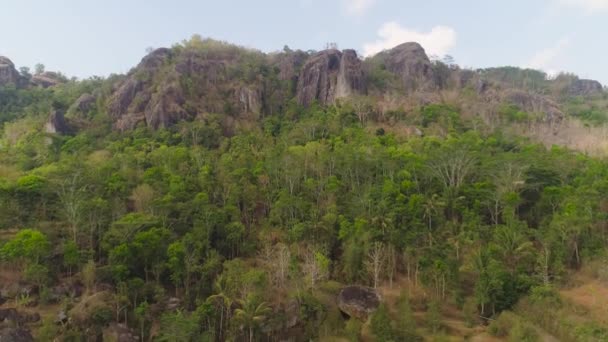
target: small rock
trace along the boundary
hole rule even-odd
[[[64,324],[68,322],[68,316],[64,310],[61,310],[58,314],[54,322],[56,324]]]
[[[181,304],[181,300],[180,299],[175,297],[172,297],[167,300],[166,307],[167,310],[171,311],[175,310],[179,308]]]

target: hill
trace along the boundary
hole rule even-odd
[[[363,60],[353,50],[295,51],[290,49],[268,54],[196,36],[172,47],[153,50],[127,74],[76,81],[57,72],[20,70],[6,57],[0,61],[0,340],[153,340],[158,341],[253,340],[463,340],[605,339],[607,327],[598,304],[586,297],[590,287],[599,288],[606,247],[607,166],[605,156],[606,93],[600,83],[564,74],[552,79],[540,71],[506,67],[468,71],[446,61],[431,61],[418,43],[406,43]],[[577,317],[569,333],[537,318],[550,313],[561,319]]]

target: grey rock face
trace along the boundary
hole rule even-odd
[[[96,97],[90,94],[86,93],[78,98],[71,106],[67,113],[77,116],[85,116],[91,112],[95,106],[96,102]]]
[[[64,83],[64,79],[57,73],[48,71],[41,74],[33,75],[30,81],[31,85],[38,86],[44,88],[48,88]]]
[[[568,94],[574,96],[587,96],[599,94],[603,92],[603,87],[601,83],[597,81],[593,80],[583,79],[578,79],[573,82],[568,89]]]
[[[45,132],[52,134],[64,134],[69,133],[69,128],[65,120],[64,113],[59,110],[53,110],[49,115],[49,117],[45,126]]]
[[[366,90],[361,62],[358,58],[354,50],[346,50],[342,52],[333,49],[320,52],[310,58],[303,66],[298,79],[297,96],[298,103],[302,105],[307,106],[317,101],[321,104],[325,105],[333,103],[336,99],[358,93],[365,93]]]
[[[17,86],[20,81],[20,76],[19,72],[15,69],[15,65],[13,63],[10,59],[6,57],[0,56],[0,86],[13,85]]]
[[[383,58],[387,70],[397,75],[401,81],[403,86],[407,92],[418,90],[431,90],[435,89],[433,70],[432,65],[425,51],[419,43],[409,42],[397,46],[392,49],[378,54]]]
[[[519,90],[507,90],[503,96],[503,101],[514,105],[524,111],[531,113],[544,113],[543,121],[550,123],[559,123],[564,119],[565,115],[562,111],[557,103],[543,96]]]

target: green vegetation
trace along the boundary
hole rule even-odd
[[[69,324],[53,326],[46,320],[38,336],[98,336],[112,323],[122,323],[146,339],[153,336],[157,341],[273,340],[296,335],[305,340],[336,336],[357,340],[369,333],[380,341],[418,341],[424,333],[441,339],[447,331],[443,312],[454,307],[470,327],[491,318],[490,333],[516,341],[537,341],[539,336],[534,324],[557,336],[606,338],[606,327],[590,323],[569,325],[568,331],[557,330],[550,322],[567,322],[562,303],[552,290],[565,282],[569,273],[606,252],[605,220],[608,195],[608,162],[558,147],[550,148],[485,127],[462,113],[465,108],[454,104],[432,104],[394,115],[392,127],[372,116],[365,118],[349,103],[301,108],[292,101],[272,116],[241,120],[227,132],[221,114],[208,114],[204,119],[154,131],[143,127],[122,133],[112,130],[103,105],[110,92],[111,80],[70,81],[54,90],[0,89],[0,120],[4,131],[0,144],[0,251],[3,272],[12,273],[44,292],[71,278],[85,287],[81,300],[66,295],[58,301],[73,318]],[[362,284],[377,288],[405,287],[395,303],[384,302],[367,323],[341,317],[334,300],[343,284]],[[75,135],[60,136],[43,133],[44,116],[53,108],[66,108],[81,94],[96,89],[100,94],[95,111],[81,122]],[[520,69],[514,79],[504,70],[485,70],[486,76],[536,89],[544,89],[543,73]],[[231,78],[248,79],[263,71],[257,51],[243,54],[244,67],[231,66]],[[217,42],[193,40],[173,49],[194,48],[232,54],[230,47]],[[498,114],[505,125],[530,120],[530,114],[506,105]],[[380,88],[394,81],[377,68],[373,75]],[[408,134],[393,128],[419,126],[422,134]],[[406,289],[425,294],[419,298],[408,295]],[[444,135],[424,134],[440,130]]]

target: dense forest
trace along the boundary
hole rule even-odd
[[[64,78],[51,86],[8,84],[0,87],[0,314],[7,341],[124,341],[362,341],[484,340],[537,341],[548,335],[562,341],[599,341],[608,339],[608,326],[601,314],[583,310],[564,295],[583,276],[597,284],[607,280],[606,255],[608,239],[608,163],[602,154],[551,141],[566,129],[565,122],[578,123],[588,137],[601,130],[607,117],[604,91],[568,93],[578,78],[567,74],[550,81],[542,72],[512,68],[463,70],[445,61],[425,61],[415,79],[390,66],[391,50],[362,61],[362,72],[344,81],[329,57],[326,71],[310,65],[327,52],[284,51],[270,55],[196,37],[164,51],[172,55],[154,70],[149,56],[129,74],[83,80]],[[324,96],[302,84],[309,69],[330,80],[319,89],[341,89],[343,81],[352,84],[345,96]],[[294,77],[280,77],[281,69],[272,65],[283,56],[295,61]],[[171,69],[193,54],[214,63],[197,65],[189,58],[187,77]],[[134,99],[124,106],[121,90],[136,81]],[[346,298],[345,289],[365,294],[364,298]],[[551,133],[548,138],[536,132],[545,126]],[[482,93],[497,99],[491,108]],[[221,68],[213,66],[216,60],[229,60]],[[522,100],[513,95],[516,90],[529,97]],[[466,83],[463,74],[477,81]],[[21,77],[35,77],[22,70]]]

